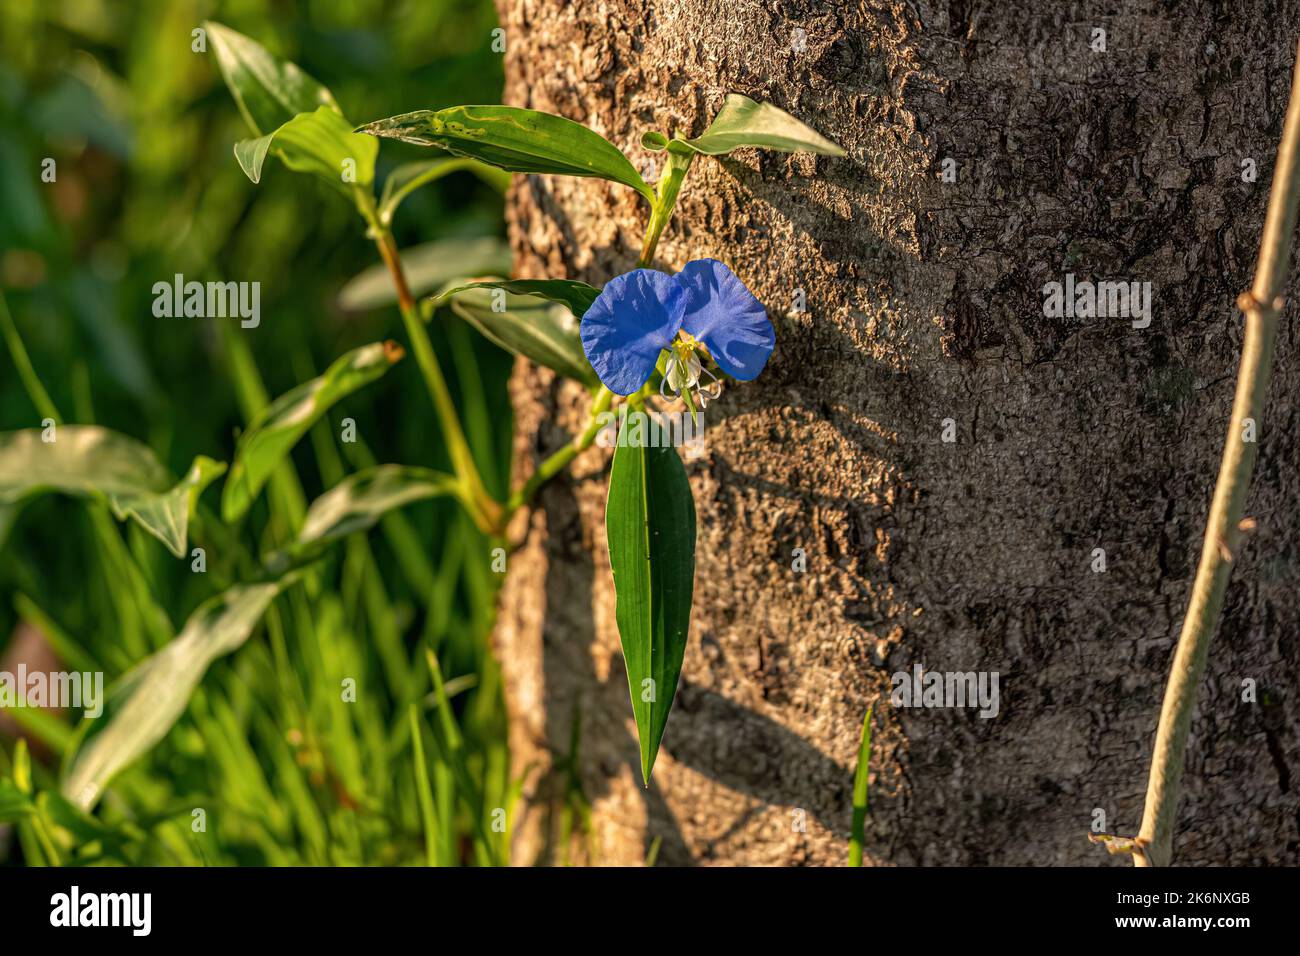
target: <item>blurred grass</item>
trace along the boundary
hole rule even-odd
[[[353,210],[312,180],[273,164],[259,187],[245,179],[230,150],[247,132],[209,54],[191,52],[191,31],[206,18],[219,19],[296,62],[332,89],[347,113],[361,121],[415,109],[500,100],[501,58],[489,49],[496,16],[488,2],[211,3],[7,0],[0,12],[0,281],[38,380],[66,421],[101,424],[143,440],[178,474],[197,453],[229,461],[238,431],[268,399],[317,374],[348,348],[402,333],[395,307],[344,315],[335,304],[339,289],[376,259]],[[76,728],[69,715],[7,709],[32,743],[31,810],[0,843],[0,863],[225,864],[488,864],[506,860],[511,796],[500,679],[487,645],[496,582],[488,567],[489,544],[452,503],[434,500],[391,515],[370,537],[356,535],[281,595],[247,645],[213,665],[181,721],[150,755],[116,779],[92,817],[58,798],[58,758]],[[299,446],[238,529],[217,525],[211,492],[194,523],[195,543],[207,550],[208,571],[198,575],[136,527],[116,524],[103,507],[52,495],[0,513],[0,671],[21,624],[41,633],[68,667],[101,665],[108,683],[169,639],[201,601],[251,571],[252,554],[285,541],[308,502],[350,472],[378,461],[449,468],[414,362],[342,402]],[[508,356],[460,326],[432,330],[486,483],[504,492],[509,469]],[[501,197],[478,178],[460,172],[409,197],[393,224],[400,245],[501,234]],[[262,324],[246,331],[230,320],[154,318],[152,286],[178,273],[189,279],[260,281]],[[0,432],[41,424],[10,348],[0,349]],[[28,761],[9,727],[0,726],[0,778],[15,780]],[[419,150],[386,142],[377,178]],[[343,417],[356,420],[357,444],[338,441]],[[46,157],[58,164],[55,183],[39,178]]]

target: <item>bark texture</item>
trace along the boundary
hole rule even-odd
[[[1163,687],[1190,586],[1230,408],[1242,327],[1233,300],[1250,283],[1300,26],[1295,3],[817,3],[800,0],[500,0],[508,41],[507,102],[560,113],[604,133],[640,165],[657,161],[637,145],[643,129],[699,134],[730,90],[775,103],[845,146],[843,160],[744,151],[695,163],[656,264],[668,270],[705,255],[725,260],[769,307],[779,344],[765,373],[708,408],[705,453],[687,464],[700,521],[692,640],[651,788],[642,789],[604,540],[605,450],[594,448],[542,493],[508,573],[496,637],[511,714],[514,765],[529,778],[515,849],[517,862],[577,858],[634,865],[660,837],[660,863],[826,865],[845,861],[857,735],[866,706],[877,705],[867,852],[870,864],[1120,864],[1085,839],[1102,810],[1109,832],[1136,833]],[[1298,370],[1288,307],[1248,513],[1259,523],[1236,566],[1193,727],[1175,853],[1177,864],[1300,864],[1299,566]],[[632,191],[597,180],[518,178],[508,206],[518,275],[602,281],[633,266],[647,210]],[[575,433],[586,409],[581,390],[521,361],[512,380],[520,474]],[[1153,322],[1141,330],[1124,318],[1044,318],[1043,285],[1066,276],[1151,282]],[[936,671],[998,671],[1000,713],[890,706],[891,675],[917,664]],[[590,837],[562,848],[564,813],[580,790],[592,804]],[[1257,164],[1258,181],[1242,182],[1242,160]],[[957,182],[943,181],[946,158],[956,160]]]

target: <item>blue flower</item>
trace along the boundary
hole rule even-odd
[[[697,353],[709,354],[724,372],[744,382],[757,377],[774,348],[775,334],[762,305],[724,263],[711,259],[691,261],[675,276],[648,269],[637,269],[611,280],[582,318],[580,333],[586,355],[603,384],[616,394],[629,395],[641,388],[653,373],[663,351],[670,351],[666,377],[674,391],[694,387],[703,368]]]

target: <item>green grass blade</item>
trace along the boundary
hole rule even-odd
[[[863,863],[864,831],[868,805],[869,766],[871,751],[871,726],[872,708],[869,706],[863,722],[853,788],[853,811],[849,855],[849,867],[861,867]]]
[[[10,313],[7,303],[2,291],[0,291],[0,330],[3,334],[12,359],[25,389],[39,414],[60,424],[63,420],[36,372]]]
[[[422,729],[416,705],[412,704],[408,706],[408,715],[414,763],[413,770],[423,826],[427,866],[436,866],[438,862],[435,809],[422,740]]]

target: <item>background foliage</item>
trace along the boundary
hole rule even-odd
[[[232,143],[249,135],[210,54],[191,52],[191,31],[206,18],[218,19],[295,62],[330,88],[348,115],[359,119],[500,99],[501,57],[490,50],[495,14],[488,2],[205,3],[12,0],[0,13],[0,282],[37,374],[66,422],[100,424],[142,440],[179,476],[199,453],[230,462],[238,432],[265,401],[322,372],[335,357],[366,342],[402,337],[395,307],[344,311],[337,298],[345,282],[377,261],[354,210],[315,180],[270,163],[259,187],[249,182],[232,156]],[[59,755],[76,731],[72,716],[13,709],[0,719],[0,802],[23,782],[24,734],[34,750],[30,815],[14,826],[0,825],[0,861],[224,864],[487,863],[503,861],[507,837],[488,828],[494,810],[511,806],[499,681],[487,649],[495,577],[489,568],[489,545],[450,500],[413,504],[369,536],[357,535],[281,595],[248,645],[214,664],[179,724],[149,756],[116,779],[93,818],[75,811],[57,796]],[[292,453],[292,469],[256,504],[232,541],[201,514],[194,539],[209,549],[209,571],[198,575],[135,525],[112,522],[106,509],[56,495],[0,511],[0,670],[12,670],[24,635],[40,632],[66,663],[102,666],[109,683],[170,639],[199,604],[239,576],[251,556],[285,542],[294,509],[371,461],[448,468],[415,364],[409,360],[339,404]],[[462,325],[436,321],[431,329],[489,491],[504,496],[509,468],[508,357]],[[447,239],[500,259],[501,194],[477,177],[458,173],[407,198],[393,224],[402,248]],[[151,286],[178,273],[190,280],[260,281],[262,324],[242,330],[236,320],[153,317]],[[0,432],[40,426],[9,349],[0,349]],[[402,161],[425,156],[418,148],[387,141],[380,153],[378,179]],[[358,681],[357,704],[339,706],[344,677]],[[345,416],[358,424],[355,446],[338,441]],[[44,157],[57,160],[57,182],[39,180]],[[206,810],[206,832],[191,827],[195,807]]]

